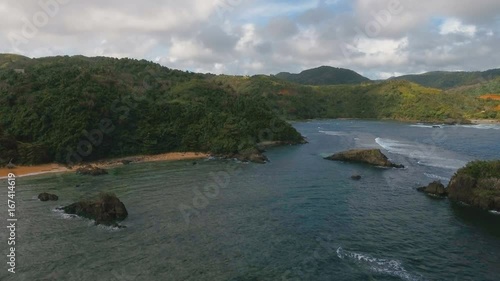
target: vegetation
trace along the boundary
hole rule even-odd
[[[469,163],[463,168],[458,171],[457,174],[468,175],[476,179],[487,178],[500,178],[500,161],[475,161]]]
[[[26,64],[23,60],[25,73],[14,72],[17,67],[13,61],[8,68],[0,69],[0,153],[4,165],[13,157],[16,164],[30,164],[57,161],[63,163],[78,161],[137,154],[149,154],[173,151],[195,151],[219,153],[234,153],[254,146],[259,140],[274,141],[299,142],[302,137],[287,123],[277,118],[260,96],[239,95],[229,88],[217,85],[202,75],[169,69],[150,62],[127,59],[91,58],[78,56],[35,59]]]
[[[283,72],[276,75],[277,78],[287,81],[307,85],[327,85],[350,84],[357,84],[370,81],[371,80],[349,69],[337,68],[326,66],[322,66],[314,69],[305,70],[299,74],[292,74],[287,72]]]
[[[458,87],[463,86],[470,85],[487,82],[488,81],[500,77],[500,69],[493,69],[488,71],[480,72],[448,72],[442,71],[430,72],[422,74],[416,75],[406,75],[398,77],[390,78],[393,80],[404,80],[412,82],[417,83],[424,86],[429,87],[441,89],[449,89]]]
[[[226,76],[218,76],[210,78],[221,84],[232,88],[237,92],[243,95],[253,95],[258,94],[264,97],[271,108],[284,119],[297,120],[319,118],[353,118],[390,119],[406,121],[417,121],[440,122],[447,121],[460,122],[473,117],[482,118],[481,112],[490,107],[494,102],[480,99],[465,93],[448,92],[437,89],[428,88],[406,81],[389,81],[351,85],[311,86],[301,85],[280,80],[275,77],[263,76],[244,77]]]
[[[460,122],[472,118],[500,118],[500,100],[486,99],[483,95],[500,93],[500,79],[443,91],[406,81],[392,80],[380,82],[371,82],[353,71],[324,67],[306,71],[298,75],[258,76],[249,77],[190,73],[171,69],[143,60],[74,56],[33,59],[10,54],[0,56],[0,164],[6,164],[12,157],[15,164],[29,164],[55,161],[67,163],[69,159],[81,161],[138,154],[150,154],[174,151],[194,151],[230,154],[254,148],[257,141],[300,142],[302,137],[285,120],[298,120],[318,118],[357,118],[439,122]],[[341,85],[318,85],[325,83],[344,83]]]

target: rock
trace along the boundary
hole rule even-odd
[[[388,158],[378,149],[356,149],[338,153],[331,156],[324,158],[328,160],[339,161],[353,162],[364,163],[376,166],[400,168],[404,168],[404,166],[395,164],[388,160]]]
[[[87,200],[74,203],[65,207],[59,208],[68,214],[72,214],[95,220],[95,225],[100,224],[114,226],[119,226],[116,221],[123,221],[128,215],[125,205],[113,194],[105,193],[101,193],[96,200]]]
[[[128,165],[133,162],[131,160],[127,160],[123,159],[125,160],[121,160],[121,163],[124,165]]]
[[[447,191],[444,185],[439,181],[435,181],[426,186],[417,188],[418,191],[426,193],[432,195],[443,197],[447,196]]]
[[[86,165],[86,166],[81,167],[76,170],[76,173],[81,175],[85,175],[96,176],[105,175],[109,173],[104,169],[94,166],[90,165]]]
[[[260,164],[264,164],[268,162],[269,161],[267,157],[263,154],[261,150],[259,150],[256,148],[251,148],[240,151],[238,154],[232,155],[232,156],[240,161],[245,162],[251,162]]]
[[[45,202],[46,201],[56,201],[58,200],[58,196],[53,194],[46,193],[42,193],[38,195],[38,199],[41,201]]]
[[[356,180],[361,180],[362,176],[360,175],[353,175],[352,174],[351,179]]]
[[[500,211],[500,161],[478,161],[470,163],[465,167],[457,171],[450,181],[447,188],[448,196],[451,200],[457,201],[486,210],[491,210]]]

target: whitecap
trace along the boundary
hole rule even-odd
[[[424,173],[425,176],[429,178],[436,179],[444,181],[449,181],[450,179],[448,178],[433,174],[428,173]]]
[[[498,211],[492,210],[488,211],[492,214],[496,215],[500,215],[500,212]]]
[[[500,130],[500,124],[478,124],[476,125],[456,125],[457,127],[470,128],[486,130],[492,129],[495,130]]]
[[[61,206],[60,206],[53,209],[51,210],[55,213],[60,217],[63,219],[80,219],[82,218],[78,216],[73,214],[68,214],[63,211],[64,210],[59,209],[63,207]]]
[[[410,273],[402,266],[402,262],[397,260],[386,259],[376,258],[364,253],[359,253],[347,251],[339,247],[336,251],[338,258],[359,264],[365,267],[374,272],[400,278],[400,279],[405,280],[415,281],[420,280],[425,280],[422,276],[415,274]]]
[[[320,133],[332,136],[347,136],[348,134],[344,132],[336,131],[324,131],[320,130],[319,133]]]
[[[433,125],[416,124],[415,124],[414,125],[410,125],[410,127],[426,128],[433,128]]]
[[[426,166],[442,168],[456,170],[466,165],[466,162],[458,159],[454,159],[450,157],[441,156],[438,154],[442,154],[446,153],[437,147],[423,144],[406,142],[390,139],[376,138],[375,141],[379,146],[391,153],[397,154],[416,159],[418,164]]]

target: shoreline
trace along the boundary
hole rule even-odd
[[[4,168],[0,168],[0,179],[6,179],[9,173],[15,174],[16,178],[55,173],[75,172],[80,167],[91,165],[101,168],[110,168],[123,165],[122,161],[132,161],[129,163],[143,163],[150,162],[173,161],[204,159],[212,155],[207,153],[195,152],[169,152],[171,153],[166,153],[154,155],[143,155],[124,157],[93,161],[76,165],[71,169],[61,164],[54,163],[29,166],[19,166],[13,169]]]
[[[473,125],[477,125],[500,124],[500,120],[494,119],[472,119],[470,120]]]

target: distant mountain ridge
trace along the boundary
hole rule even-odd
[[[388,80],[405,80],[419,84],[423,86],[441,89],[448,89],[481,83],[492,80],[500,76],[500,69],[492,69],[487,71],[463,72],[436,71],[419,74],[404,75],[402,76],[389,78]]]
[[[294,74],[286,72],[277,73],[276,77],[283,80],[300,84],[309,85],[330,85],[353,84],[357,84],[366,82],[370,82],[371,80],[352,70],[342,68],[338,68],[327,66],[321,66],[321,67],[305,70],[298,74]]]

